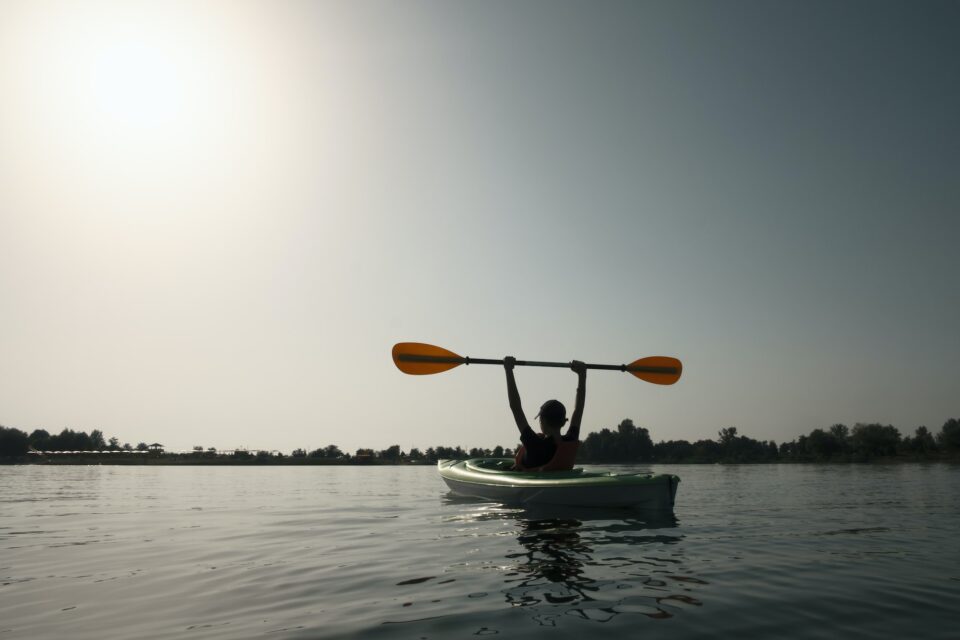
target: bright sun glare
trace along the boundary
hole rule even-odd
[[[176,57],[176,52],[160,45],[164,43],[145,41],[127,37],[96,48],[86,54],[89,76],[90,116],[101,121],[105,129],[122,127],[142,132],[143,129],[167,128],[186,125],[188,121],[186,77],[190,68]]]
[[[220,225],[220,216],[263,215],[262,201],[277,202],[278,193],[297,193],[286,183],[300,175],[300,152],[320,150],[337,148],[307,144],[309,137],[337,130],[313,87],[333,86],[333,81],[302,61],[295,26],[284,13],[244,3],[144,3],[107,0],[76,3],[19,3],[7,12],[0,27],[0,80],[5,94],[0,109],[2,141],[20,150],[20,159],[13,171],[22,177],[24,198],[43,195],[58,204],[45,209],[85,223],[90,234],[106,237],[127,220],[197,225],[201,220]]]
[[[161,154],[155,158],[162,163],[166,151],[186,145],[198,150],[206,140],[205,132],[223,122],[222,114],[228,110],[249,65],[239,64],[237,33],[243,34],[249,25],[239,16],[223,15],[199,5],[121,3],[87,4],[60,5],[54,10],[26,4],[21,10],[19,36],[9,47],[18,62],[15,72],[31,127],[61,147],[74,149],[88,156],[102,153]]]
[[[134,142],[158,142],[191,135],[200,114],[196,107],[203,95],[198,64],[190,64],[191,40],[172,20],[150,15],[125,15],[83,14],[78,16],[65,29],[63,24],[48,25],[52,30],[44,56],[48,85],[54,94],[48,104],[57,117],[92,144]]]
[[[145,179],[185,198],[191,186],[207,184],[216,166],[235,166],[238,157],[263,157],[262,140],[273,141],[287,120],[276,117],[271,96],[282,95],[283,87],[272,82],[271,66],[263,63],[277,47],[269,47],[270,32],[244,12],[228,10],[222,5],[110,2],[63,4],[52,8],[26,3],[15,16],[19,26],[3,44],[14,61],[6,72],[11,79],[9,108],[20,120],[14,130],[24,149],[34,149],[43,184],[71,184],[102,193],[133,195]]]

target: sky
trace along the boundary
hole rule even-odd
[[[341,449],[516,445],[502,368],[476,365],[433,376],[405,376],[391,362],[392,344],[411,340],[439,345],[465,356],[621,364],[652,354],[679,357],[684,377],[674,386],[653,386],[621,372],[590,372],[583,433],[613,427],[628,417],[655,440],[715,438],[728,425],[753,438],[783,442],[838,422],[894,424],[906,434],[960,416],[960,81],[960,4],[953,2],[585,2],[481,1],[219,2],[42,2],[0,1],[0,424],[25,430],[98,429],[125,442],[161,442],[168,448]],[[572,405],[577,377],[565,369],[522,368],[516,374],[529,419],[548,397]]]

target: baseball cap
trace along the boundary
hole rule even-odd
[[[545,402],[541,407],[539,412],[535,417],[535,419],[542,416],[550,422],[562,424],[566,421],[566,413],[565,406],[558,400],[552,399]]]

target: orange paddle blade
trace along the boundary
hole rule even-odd
[[[406,342],[396,344],[392,351],[393,360],[398,369],[407,374],[414,375],[426,375],[440,373],[456,367],[464,363],[464,358],[452,352],[437,346],[421,343]]]
[[[671,385],[678,381],[682,373],[682,364],[677,358],[661,356],[653,356],[640,359],[627,366],[627,370],[638,378],[651,383],[663,385]]]

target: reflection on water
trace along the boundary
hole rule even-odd
[[[672,618],[685,608],[702,606],[699,592],[709,583],[693,574],[685,567],[677,518],[672,513],[616,510],[566,509],[558,507],[512,508],[447,496],[444,508],[457,510],[453,518],[463,523],[501,520],[510,524],[516,541],[500,569],[502,573],[502,594],[509,607],[529,607],[534,621],[543,626],[555,626],[562,614],[597,622],[606,622],[622,614],[639,614],[654,619]]]

